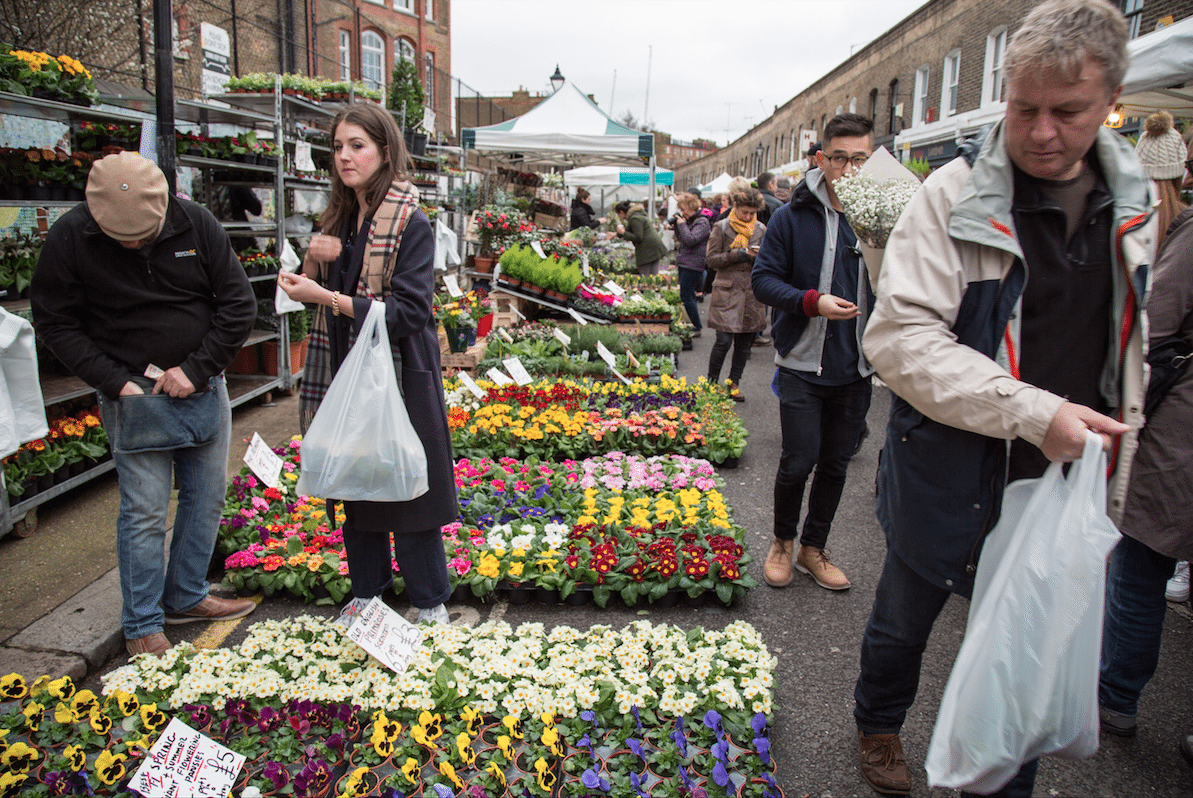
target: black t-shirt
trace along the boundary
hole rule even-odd
[[[1071,181],[1042,181],[1016,169],[1013,213],[1027,268],[1027,280],[1021,301],[1019,365],[1021,380],[1102,412],[1109,410],[1098,386],[1109,353],[1112,297],[1111,220],[1112,197],[1095,164],[1087,164],[1085,174]],[[1038,448],[1020,439],[1013,442],[1011,450],[1010,479],[1040,477],[1049,462]]]

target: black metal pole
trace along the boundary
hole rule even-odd
[[[158,163],[166,177],[171,194],[176,192],[176,146],[175,141],[172,12],[169,0],[154,0],[154,32],[157,127]]]

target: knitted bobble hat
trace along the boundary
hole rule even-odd
[[[1153,114],[1145,120],[1144,132],[1140,137],[1135,150],[1148,176],[1154,180],[1170,179],[1183,177],[1185,172],[1184,161],[1186,157],[1186,148],[1180,135],[1173,127],[1173,118],[1169,113],[1162,111]]]

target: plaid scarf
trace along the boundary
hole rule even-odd
[[[382,302],[390,293],[390,283],[397,264],[397,256],[405,229],[413,213],[418,207],[418,193],[415,187],[405,181],[392,184],[373,219],[369,221],[363,261],[354,296]],[[321,309],[315,315],[309,339],[299,398],[300,428],[304,434],[326,394],[333,378],[332,354],[327,325],[327,313]],[[328,264],[320,264],[319,281],[326,285]],[[350,334],[350,347],[355,338],[355,328]]]

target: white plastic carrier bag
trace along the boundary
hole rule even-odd
[[[965,636],[947,683],[925,763],[929,784],[984,793],[995,792],[1015,776],[1021,764],[1047,754],[1074,759],[1090,757],[1097,751],[1099,727],[1097,694],[1107,556],[1121,537],[1106,513],[1106,458],[1098,434],[1088,435],[1082,459],[1072,465],[1066,478],[1059,463],[1051,463],[1041,479],[1017,481],[1006,488],[1000,519],[985,541],[978,566]]]
[[[301,494],[323,498],[356,501],[396,502],[412,500],[428,491],[428,475],[425,451],[411,423],[397,383],[385,321],[384,302],[373,302],[356,340],[329,387],[302,441],[302,466],[296,489]]]

